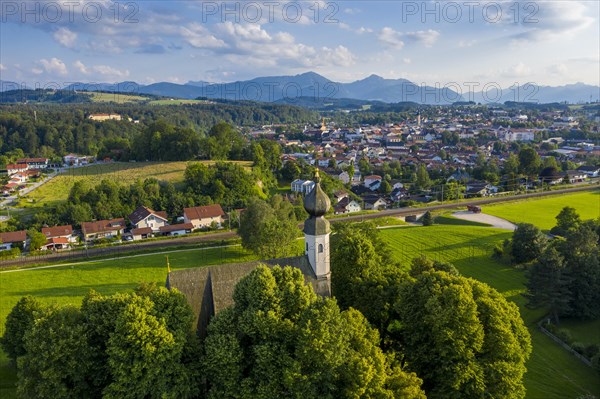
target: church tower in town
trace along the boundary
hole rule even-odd
[[[316,276],[318,285],[326,285],[326,291],[329,291],[330,283],[330,223],[324,217],[331,205],[329,198],[322,189],[320,185],[320,178],[318,169],[315,173],[315,188],[304,198],[304,207],[310,217],[304,223],[305,246],[305,254],[308,258],[310,265]]]

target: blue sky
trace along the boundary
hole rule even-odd
[[[600,7],[598,1],[367,1],[245,1],[241,2],[65,0],[14,1],[0,0],[0,79],[41,86],[66,85],[70,82],[115,82],[131,80],[144,84],[165,81],[180,83],[201,80],[216,82],[243,80],[259,76],[297,74],[312,70],[334,80],[348,82],[376,74],[388,78],[405,78],[417,83],[445,86],[454,82],[464,88],[494,84],[506,87],[515,84],[561,85],[578,82],[600,85]]]

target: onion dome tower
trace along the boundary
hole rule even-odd
[[[323,284],[329,286],[330,272],[330,247],[329,243],[330,233],[330,224],[328,220],[324,218],[331,205],[329,198],[322,189],[320,185],[320,178],[318,168],[315,174],[315,188],[304,198],[304,207],[310,217],[304,223],[305,246],[305,255],[307,255],[309,262],[318,280]]]

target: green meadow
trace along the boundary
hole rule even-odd
[[[409,227],[383,230],[382,235],[392,247],[395,254],[407,267],[413,257],[422,254],[432,258],[453,263],[463,275],[485,282],[499,291],[508,299],[516,303],[532,337],[533,352],[527,364],[528,371],[525,377],[525,385],[527,389],[527,398],[542,399],[553,399],[575,398],[585,394],[600,396],[600,379],[597,372],[586,366],[539,331],[535,325],[544,315],[544,309],[532,310],[525,306],[526,302],[522,295],[525,291],[525,273],[491,259],[491,246],[511,236],[511,232],[486,227],[433,225],[428,227]],[[597,336],[599,322],[576,322],[578,331],[585,337]]]
[[[451,217],[443,216],[442,223],[427,227],[404,226],[380,230],[383,237],[389,244],[397,257],[407,268],[413,258],[422,254],[435,259],[453,262],[463,275],[489,284],[519,306],[522,316],[532,335],[533,352],[527,364],[528,371],[525,377],[528,398],[551,399],[576,398],[585,394],[600,396],[600,379],[597,373],[582,363],[537,330],[536,324],[544,315],[544,309],[531,310],[525,306],[525,273],[491,258],[492,248],[512,234],[508,231],[461,222]],[[25,295],[34,295],[45,303],[72,304],[78,305],[90,288],[105,294],[131,290],[140,282],[164,283],[167,271],[165,254],[149,254],[139,256],[89,262],[54,267],[0,272],[0,335],[3,334],[6,315],[19,298]],[[555,215],[567,204],[576,208],[584,218],[598,217],[599,209],[590,205],[598,204],[600,196],[595,192],[509,203],[505,205],[485,206],[484,211],[516,222],[529,221],[547,230],[553,226]],[[255,256],[238,246],[214,249],[182,250],[169,253],[171,269],[208,266],[216,264],[254,260]],[[587,343],[597,342],[599,321],[565,323],[577,340]],[[13,370],[8,366],[6,357],[0,351],[0,397],[9,399],[15,397],[14,382],[16,377]],[[535,211],[546,206],[547,211]]]
[[[509,220],[514,223],[530,223],[535,225],[544,230],[548,230],[556,225],[556,217],[563,207],[568,206],[575,208],[580,215],[582,219],[592,219],[600,217],[600,190],[596,190],[564,195],[556,195],[539,199],[530,199],[498,204],[482,206],[482,212]]]

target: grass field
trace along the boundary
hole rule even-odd
[[[540,199],[531,199],[493,205],[483,205],[481,210],[485,213],[506,219],[514,223],[531,223],[544,230],[548,230],[556,225],[556,217],[563,207],[568,206],[575,208],[580,215],[582,219],[591,219],[600,217],[600,190],[565,195],[557,195]]]
[[[139,96],[139,95],[116,93],[109,93],[96,92],[90,93],[93,102],[112,102],[120,104],[136,102],[147,101],[148,99],[147,97]]]
[[[525,292],[525,277],[523,272],[497,262],[490,257],[491,251],[483,250],[510,236],[510,232],[491,228],[471,226],[453,226],[435,225],[428,227],[411,227],[383,230],[382,235],[392,247],[397,257],[407,265],[413,257],[423,254],[436,259],[452,262],[463,275],[474,278],[490,285],[519,306],[523,318],[530,331],[532,338],[533,352],[527,364],[528,371],[525,377],[525,385],[527,389],[527,398],[540,399],[553,399],[575,398],[586,393],[600,396],[600,380],[597,373],[579,361],[537,330],[535,323],[544,315],[544,310],[531,310],[525,306],[525,300],[521,294]],[[593,327],[588,323],[581,323],[580,329],[590,335]]]
[[[25,207],[40,207],[46,205],[50,206],[55,205],[67,199],[70,190],[76,181],[85,180],[92,185],[96,185],[103,179],[110,179],[125,184],[130,184],[139,179],[154,178],[164,181],[169,181],[176,184],[183,182],[183,175],[188,162],[133,162],[127,163],[115,162],[113,163],[99,163],[84,167],[70,169],[59,175],[22,198],[20,206]],[[251,162],[240,161],[239,163],[247,167],[251,167]],[[212,164],[212,161],[201,161]]]
[[[581,321],[565,319],[561,321],[559,328],[566,329],[570,331],[574,341],[580,342],[586,345],[595,344],[600,345],[600,320],[582,322]]]
[[[148,104],[153,105],[179,105],[200,104],[208,104],[212,103],[210,101],[202,100],[196,100],[190,99],[192,100],[178,99],[165,99],[163,100],[154,100],[149,102]]]

